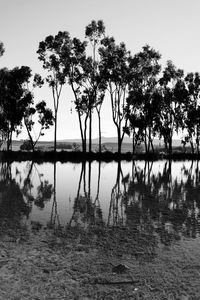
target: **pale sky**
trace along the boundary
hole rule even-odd
[[[47,35],[55,35],[59,31],[68,31],[72,37],[84,38],[85,26],[89,24],[93,19],[96,20],[102,19],[106,27],[106,34],[115,37],[117,42],[124,42],[133,55],[141,50],[142,46],[148,44],[156,50],[160,52],[162,56],[162,65],[164,66],[167,60],[171,59],[177,67],[184,69],[185,73],[190,72],[200,72],[200,0],[96,0],[0,0],[0,39],[4,44],[6,50],[4,54],[0,59],[0,68],[5,67],[11,68],[24,65],[30,66],[33,72],[43,73],[42,65],[39,61],[36,53],[40,41],[44,40]],[[58,132],[58,139],[75,138],[80,138],[78,119],[72,103],[73,99],[73,95],[67,88],[63,91],[59,109]],[[116,129],[112,124],[109,98],[106,99],[102,109],[102,136],[116,136]],[[47,101],[49,108],[53,104],[51,92],[46,86],[36,93],[36,102],[43,99]],[[45,132],[44,140],[53,140],[53,129]],[[97,127],[95,121],[93,129],[93,136],[97,138],[98,134]],[[26,138],[27,134],[23,133],[18,138]],[[69,113],[72,106],[73,114]]]

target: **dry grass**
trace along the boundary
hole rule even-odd
[[[130,232],[122,238],[122,231],[112,231],[107,229],[103,232],[92,231],[86,232],[69,229],[65,232],[54,232],[42,229],[36,232],[18,231],[14,239],[9,235],[5,233],[1,235],[0,249],[0,299],[12,300],[37,299],[41,300],[74,299],[168,299],[179,299],[183,300],[194,299],[199,299],[200,291],[200,262],[199,244],[192,248],[191,243],[181,242],[169,248],[164,248],[155,243],[155,237],[148,235],[138,235]],[[127,267],[121,272],[116,272],[114,268],[120,264]],[[200,243],[196,239],[195,243]]]

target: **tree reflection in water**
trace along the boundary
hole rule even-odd
[[[129,179],[129,174],[125,177],[124,178],[121,166],[121,162],[118,162],[117,173],[115,185],[113,187],[111,192],[111,196],[109,212],[108,219],[108,226],[121,226],[125,225],[124,222],[125,221],[124,214],[124,210],[126,207],[126,202],[127,204],[126,198],[127,196],[126,185]]]
[[[126,215],[128,225],[143,227],[151,224],[151,228],[155,233],[159,235],[161,242],[168,245],[175,239],[180,239],[181,236],[196,237],[199,233],[199,208],[200,202],[198,161],[196,164],[195,172],[192,172],[192,167],[188,170],[183,166],[184,175],[180,181],[176,178],[172,179],[171,161],[166,162],[162,171],[156,176],[151,173],[151,168],[146,168],[146,162],[145,164],[145,168],[141,170],[137,165],[137,163],[133,163],[133,168],[134,172],[132,177],[129,182]]]
[[[27,170],[27,176],[24,178],[22,190],[25,197],[31,208],[33,203],[38,207],[42,209],[45,207],[45,203],[49,201],[51,199],[53,192],[53,188],[52,184],[49,184],[49,182],[43,178],[43,174],[39,172],[38,168],[34,162],[27,162],[26,168]],[[37,187],[37,193],[33,193],[33,177],[36,175],[39,181],[39,185]],[[34,178],[34,182],[36,181]]]
[[[77,193],[74,202],[74,211],[71,219],[68,225],[81,225],[86,228],[91,225],[98,224],[106,224],[109,228],[114,227],[130,229],[135,231],[149,234],[149,235],[158,237],[161,243],[168,246],[172,241],[177,240],[184,236],[194,238],[199,236],[200,198],[200,186],[199,181],[200,177],[199,166],[198,162],[191,162],[189,169],[183,162],[180,177],[174,176],[172,169],[173,162],[170,161],[162,162],[163,167],[156,173],[153,170],[154,163],[147,161],[142,164],[138,161],[133,161],[131,172],[123,175],[123,164],[118,161],[116,180],[111,192],[107,224],[103,218],[99,196],[100,191],[101,163],[99,165],[97,187],[97,194],[94,202],[91,196],[91,177],[93,180],[91,172],[91,162],[83,163],[80,176]],[[83,185],[83,193],[80,192]]]
[[[52,192],[53,192],[53,198],[51,214],[50,222],[47,224],[49,228],[53,228],[55,229],[61,225],[60,222],[57,206],[56,191],[56,181],[57,183],[56,178],[56,162],[54,162],[54,184]]]
[[[32,209],[33,204],[41,209],[45,208],[45,203],[51,199],[53,191],[53,187],[48,181],[43,178],[43,174],[40,174],[38,170],[36,165],[32,162],[27,162],[25,171],[26,175],[22,174],[16,166],[15,170],[10,163],[2,162],[0,168],[0,218],[2,222],[9,221],[10,227],[12,222],[16,227],[16,221],[19,225],[25,215],[27,219]],[[35,178],[32,178],[38,176],[39,183],[37,187],[34,187],[33,181],[36,182]]]
[[[83,162],[82,165],[79,182],[76,196],[74,200],[74,211],[68,226],[80,226],[86,228],[91,225],[103,225],[103,220],[102,211],[100,206],[99,195],[100,186],[101,166],[101,162],[99,162],[98,170],[97,189],[96,195],[94,200],[92,199],[91,194],[91,180],[92,176],[91,171],[91,162]],[[81,193],[81,188],[83,188],[83,193]]]
[[[30,212],[29,205],[25,202],[22,191],[19,185],[16,181],[12,176],[11,169],[11,165],[6,162],[1,162],[0,169],[0,227],[2,232],[11,228],[16,230],[21,227],[21,219],[23,216],[28,217]]]
[[[182,167],[178,175],[175,171],[176,162],[167,161],[157,162],[149,162],[133,161],[127,172],[123,162],[113,163],[118,167],[115,174],[116,178],[112,186],[106,195],[110,200],[107,211],[104,206],[106,202],[102,197],[102,192],[104,188],[101,178],[104,174],[101,162],[97,163],[85,162],[82,163],[77,188],[76,196],[74,196],[73,211],[71,219],[66,220],[69,226],[76,226],[84,228],[88,228],[96,226],[109,229],[118,228],[129,230],[138,234],[146,234],[152,237],[157,237],[164,245],[168,245],[173,241],[185,237],[195,238],[199,236],[200,200],[200,176],[199,163],[196,161],[192,162],[182,162]],[[0,204],[1,208],[0,217],[6,216],[8,219],[12,216],[28,216],[33,206],[37,206],[40,210],[45,209],[45,205],[51,200],[52,207],[48,222],[50,227],[60,226],[60,219],[58,215],[59,195],[56,192],[57,176],[57,167],[54,162],[54,181],[51,185],[40,171],[38,165],[31,162],[26,162],[25,176],[20,169],[19,165],[13,165],[11,170],[11,165],[7,163],[1,163],[0,170]],[[97,176],[94,172],[95,167],[97,167]],[[105,165],[111,169],[113,165]],[[155,167],[156,163],[160,167]]]

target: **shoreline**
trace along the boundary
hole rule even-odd
[[[128,161],[143,160],[147,161],[170,160],[174,161],[179,160],[200,160],[200,154],[196,153],[186,153],[173,151],[172,156],[162,152],[148,153],[150,154],[142,153],[137,153],[133,155],[131,152],[121,153],[120,154],[116,152],[106,151],[101,153],[97,152],[93,152],[89,153],[89,152],[84,153],[80,151],[57,151],[55,154],[54,151],[38,151],[33,152],[27,151],[0,151],[0,160],[4,162],[21,161],[47,162],[54,162],[58,161],[63,162],[77,162],[77,163],[85,161],[100,161],[104,162],[121,161]]]

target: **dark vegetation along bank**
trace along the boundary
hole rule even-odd
[[[6,68],[0,69],[0,143],[7,143],[7,151],[12,150],[13,134],[19,135],[23,127],[27,132],[27,138],[23,146],[24,150],[30,150],[35,151],[38,141],[50,127],[54,126],[54,153],[57,149],[57,124],[59,117],[58,108],[62,97],[69,99],[64,94],[63,87],[67,85],[71,88],[74,96],[73,103],[73,111],[77,114],[81,140],[81,150],[84,154],[88,148],[88,152],[92,153],[92,143],[94,115],[96,114],[98,122],[98,152],[102,153],[102,129],[101,125],[103,120],[102,107],[106,101],[110,102],[111,110],[110,117],[116,129],[117,143],[117,153],[121,154],[124,137],[128,135],[132,140],[132,151],[133,155],[138,147],[142,144],[147,154],[154,153],[154,137],[163,141],[167,154],[172,155],[172,143],[175,133],[179,134],[183,147],[189,146],[193,155],[199,154],[200,120],[200,107],[199,103],[200,85],[200,76],[199,72],[184,74],[184,70],[177,68],[170,59],[163,68],[160,63],[161,55],[158,51],[146,44],[139,53],[133,54],[126,47],[124,42],[117,44],[114,37],[107,37],[103,20],[90,22],[85,29],[85,40],[81,41],[77,37],[72,38],[68,31],[60,31],[55,36],[49,35],[40,42],[37,51],[38,58],[41,62],[46,74],[43,79],[39,74],[33,74],[29,66],[17,67],[11,70]],[[52,92],[53,110],[49,109],[45,100],[35,103],[34,96],[35,90],[42,88],[46,83]],[[5,50],[2,42],[0,42],[0,56],[2,56]]]
[[[50,151],[36,151],[32,152],[18,151],[0,151],[0,161],[10,161],[8,162],[16,161],[24,161],[45,162],[57,162],[55,161],[65,162],[69,161],[71,162],[94,161],[102,161],[106,162],[126,160],[126,161],[139,160],[147,160],[151,161],[163,159],[178,160],[200,160],[200,154],[195,153],[191,153],[173,152],[171,155],[163,153],[153,153],[151,152],[147,154],[145,153],[139,153],[134,155],[130,152],[124,153],[112,152],[108,152],[110,151],[100,153],[98,152],[70,152],[62,151],[58,152]]]

